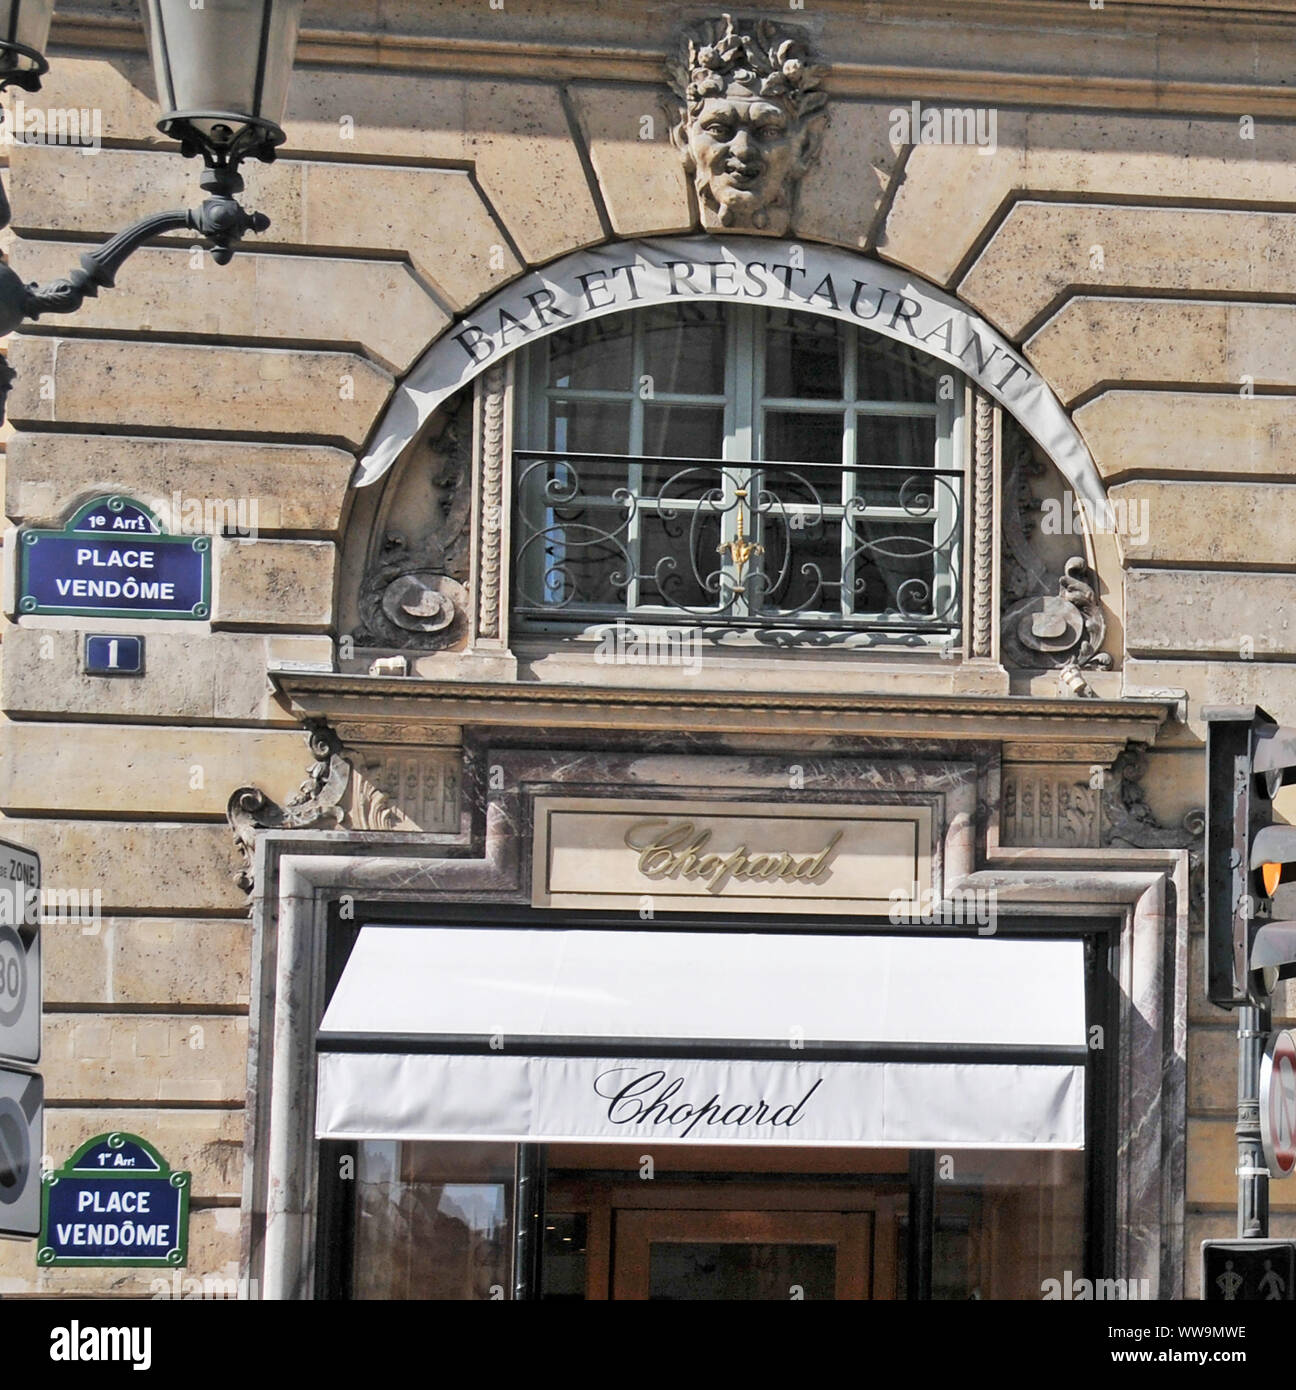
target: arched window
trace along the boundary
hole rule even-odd
[[[526,354],[520,376],[515,466],[514,609],[520,627],[567,630],[610,620],[789,631],[892,634],[911,644],[950,638],[963,624],[964,381],[947,366],[856,326],[805,313],[714,303],[647,308],[582,323],[538,343]]]

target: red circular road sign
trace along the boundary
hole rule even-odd
[[[1274,1034],[1267,1044],[1261,1067],[1260,1114],[1263,1148],[1267,1165],[1273,1178],[1286,1178],[1296,1169],[1296,1037],[1287,1029]]]

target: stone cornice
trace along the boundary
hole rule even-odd
[[[564,731],[575,729],[717,734],[777,733],[782,737],[863,737],[1028,742],[1033,749],[1055,748],[1062,757],[1080,746],[1117,748],[1128,742],[1150,744],[1177,706],[1173,699],[1047,699],[1029,696],[861,695],[750,691],[641,690],[572,685],[467,683],[315,672],[271,670],[272,681],[302,719],[407,725]]]
[[[1255,51],[1290,46],[1296,21],[1294,0],[1253,0],[1241,6],[1214,0],[1107,0],[1102,13],[1061,0],[1004,0],[988,7],[980,0],[898,6],[826,0],[819,7],[818,26],[851,22],[857,34],[861,15],[890,40],[875,62],[840,54],[833,60],[826,88],[840,98],[980,102],[1009,106],[1095,108],[1134,112],[1194,112],[1296,118],[1296,103],[1285,72],[1276,68],[1271,83],[1249,78]],[[456,34],[374,32],[360,28],[304,27],[297,52],[298,66],[351,67],[564,81],[636,82],[664,87],[665,32],[660,45],[633,46],[596,35],[586,42],[540,39],[523,16],[514,16],[509,40],[468,32]],[[86,9],[55,15],[52,48],[95,52],[144,50],[139,22]],[[1218,54],[1235,49],[1231,81],[1225,63],[1189,72],[1193,59],[1162,51],[1156,40],[1171,33],[1188,46],[1207,44]],[[1013,64],[1011,54],[1022,52],[1024,33],[1034,37],[1033,57],[1043,55],[1056,65],[1053,71]],[[931,41],[932,26],[967,31],[962,45]],[[942,64],[921,61],[937,47],[969,56]],[[999,48],[1006,54],[1001,65],[991,67],[977,58]],[[562,32],[561,15],[544,25],[545,33]],[[1100,73],[1094,44],[1105,45]],[[608,26],[608,31],[624,33],[627,26]],[[570,17],[581,23],[578,6]]]

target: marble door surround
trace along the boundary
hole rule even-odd
[[[998,830],[1004,770],[1003,722],[998,738],[914,741],[874,736],[849,752],[814,745],[797,759],[762,751],[691,747],[678,734],[668,751],[605,731],[599,741],[619,747],[517,748],[521,730],[464,729],[464,805],[458,828],[433,831],[276,828],[256,830],[251,847],[254,936],[242,1265],[269,1298],[312,1296],[317,1165],[314,1132],[314,1035],[324,1007],[324,960],[330,915],[340,903],[424,907],[432,921],[439,905],[525,907],[531,903],[532,816],[536,797],[608,797],[680,802],[681,808],[750,801],[767,813],[773,804],[930,807],[932,880],[937,895],[993,892],[999,916],[1108,918],[1117,927],[1119,1006],[1115,1277],[1148,1279],[1157,1298],[1181,1295],[1190,854],[1186,844],[1131,847],[1128,836],[1106,846],[1004,845]],[[1106,714],[1108,769],[1135,733],[1145,738],[1170,712],[1164,702],[1085,702],[1089,730],[1072,724],[1069,743],[1054,722],[1052,751],[1064,757],[1094,752],[1097,726]],[[1039,769],[1042,746],[1024,739],[1021,751]],[[769,916],[752,918],[754,929],[777,925]],[[358,702],[344,701],[354,722]]]

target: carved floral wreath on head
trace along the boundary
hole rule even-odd
[[[825,119],[827,94],[819,88],[825,69],[811,60],[808,43],[769,21],[756,21],[752,34],[737,33],[732,16],[725,14],[722,21],[708,21],[689,38],[686,57],[670,66],[671,85],[690,116],[695,116],[706,98],[723,96],[733,85],[785,106],[797,118],[803,121],[818,114]]]

